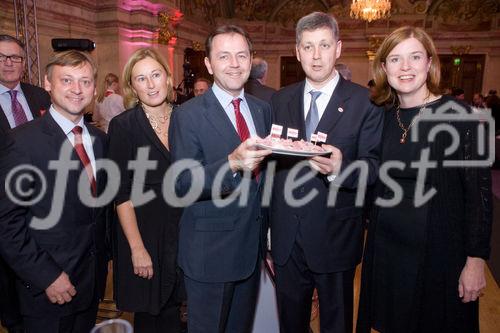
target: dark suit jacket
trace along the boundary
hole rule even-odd
[[[38,169],[40,174],[46,181],[47,191],[42,192],[42,183],[39,177],[23,182],[23,190],[33,190],[32,194],[17,197],[28,201],[41,192],[40,199],[26,206],[16,204],[6,194],[4,185],[0,191],[0,253],[19,277],[17,289],[23,314],[34,316],[47,315],[62,316],[86,309],[95,298],[103,292],[106,272],[105,243],[105,208],[89,208],[82,203],[78,196],[78,179],[84,167],[73,149],[71,159],[77,161],[78,170],[70,170],[66,181],[60,184],[67,190],[55,196],[57,179],[64,178],[48,167],[49,161],[58,161],[60,148],[64,144],[71,145],[64,133],[48,112],[46,115],[16,128],[12,132],[13,141],[6,149],[2,149],[0,159],[0,180],[3,185],[8,171],[19,165],[29,165]],[[50,303],[44,291],[62,272],[66,272],[78,293],[71,302],[62,306]],[[49,229],[35,229],[29,226],[33,217],[44,218],[50,214],[55,203],[62,203],[62,213],[52,218],[56,225]],[[90,133],[95,139],[93,148],[96,161],[104,156],[107,144],[104,133],[90,125],[86,124]],[[105,184],[105,173],[101,171],[96,176],[98,194],[103,191]]]
[[[275,262],[280,265],[284,265],[290,255],[294,243],[300,231],[300,241],[309,267],[315,272],[321,273],[336,272],[353,268],[360,261],[362,250],[363,230],[360,207],[355,207],[355,201],[358,173],[354,173],[341,183],[335,207],[327,207],[327,202],[330,184],[324,175],[319,174],[294,190],[293,194],[296,199],[301,198],[313,190],[319,193],[304,207],[292,207],[287,204],[284,193],[285,181],[290,171],[300,159],[279,156],[274,184],[270,216],[271,220],[272,254]],[[369,101],[368,90],[341,77],[316,130],[328,134],[327,143],[340,149],[343,155],[342,171],[354,161],[359,160],[365,161],[368,166],[369,183],[373,183],[377,176],[379,160],[379,147],[381,138],[383,111]],[[284,88],[275,94],[272,99],[273,123],[283,125],[285,134],[288,127],[299,130],[299,137],[305,140],[305,126],[303,106],[304,81]],[[309,171],[307,167],[301,174]]]
[[[261,208],[261,189],[264,177],[264,169],[260,172],[259,183],[248,179],[250,187],[247,203],[240,207],[237,200],[222,208],[216,207],[217,198],[212,197],[212,188],[217,174],[228,160],[228,156],[241,142],[235,129],[211,89],[203,95],[190,100],[183,104],[173,113],[169,132],[171,151],[174,162],[184,159],[194,159],[202,165],[196,169],[204,172],[204,181],[194,181],[189,171],[182,172],[176,182],[176,195],[183,196],[191,188],[194,182],[202,186],[202,193],[196,202],[185,208],[180,224],[179,249],[178,261],[185,274],[192,279],[202,282],[227,282],[241,280],[249,276],[255,269],[258,256],[259,237],[263,220]],[[258,136],[267,136],[270,129],[270,110],[268,104],[249,95],[244,95],[249,105]],[[235,176],[228,167],[223,173],[221,190],[217,194],[224,198],[234,193],[239,185],[245,182],[239,172]]]
[[[250,78],[245,85],[245,92],[254,96],[269,103],[271,102],[271,98],[272,96],[276,91],[276,90],[272,88],[265,85],[263,85],[256,79],[252,79]]]
[[[44,110],[48,111],[50,107],[51,103],[50,96],[45,90],[39,87],[29,84],[21,82],[20,85],[23,92],[28,103],[31,112],[34,118],[41,116],[40,110]],[[10,125],[5,115],[4,110],[0,107],[0,126],[4,129],[10,129]]]

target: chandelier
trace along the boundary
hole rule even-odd
[[[390,0],[353,0],[351,6],[350,16],[356,19],[360,19],[368,21],[368,22],[389,17],[390,14],[391,4]]]

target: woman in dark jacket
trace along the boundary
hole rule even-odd
[[[485,286],[484,264],[489,255],[492,214],[491,181],[487,158],[479,154],[478,142],[482,137],[478,129],[479,123],[466,105],[439,93],[440,66],[435,47],[430,37],[421,28],[403,27],[391,33],[380,46],[374,61],[374,73],[376,85],[375,102],[388,105],[389,109],[385,115],[382,149],[380,181],[377,186],[377,199],[369,227],[363,265],[357,333],[369,333],[371,328],[383,333],[479,333],[478,300]]]
[[[162,183],[167,170],[170,165],[170,154],[168,148],[168,129],[174,96],[171,73],[164,59],[154,49],[142,48],[133,53],[125,66],[123,76],[124,103],[129,109],[112,120],[109,127],[110,157],[119,167],[121,176],[119,190],[116,200],[116,209],[119,222],[115,227],[114,264],[114,289],[117,306],[120,310],[135,312],[134,329],[136,333],[180,332],[179,293],[179,277],[176,262],[178,238],[178,223],[181,213],[179,209],[169,206],[162,195]],[[133,167],[133,161],[143,159]]]

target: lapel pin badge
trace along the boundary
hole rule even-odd
[[[345,110],[341,107],[339,107],[338,110],[338,112],[342,112],[341,113]]]

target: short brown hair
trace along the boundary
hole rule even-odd
[[[253,53],[253,47],[251,39],[248,33],[242,28],[238,26],[234,25],[223,25],[215,29],[207,38],[205,44],[205,49],[206,57],[210,58],[210,51],[211,53],[213,39],[218,35],[225,34],[238,34],[244,37],[248,45],[250,55],[254,54]]]
[[[167,77],[167,100],[170,104],[174,99],[173,83],[172,74],[166,61],[157,50],[150,48],[140,48],[133,53],[125,65],[122,75],[123,88],[122,88],[125,108],[129,109],[138,104],[139,100],[133,90],[131,78],[132,76],[132,71],[135,65],[140,61],[146,58],[151,58],[158,62],[165,70]]]
[[[54,66],[65,66],[76,67],[83,66],[86,62],[92,66],[94,82],[97,78],[97,67],[96,63],[92,57],[86,52],[74,50],[66,50],[68,51],[58,52],[53,54],[49,60],[45,68],[46,74],[48,79],[51,80],[52,71]]]
[[[326,13],[320,12],[313,12],[303,17],[297,22],[296,29],[296,45],[300,45],[303,31],[313,31],[319,29],[326,28],[332,31],[335,40],[338,41],[340,38],[338,24],[335,18],[331,15]]]
[[[384,39],[375,56],[373,64],[373,72],[375,83],[375,92],[373,96],[373,101],[377,104],[397,104],[397,95],[395,90],[389,85],[386,74],[383,67],[390,52],[400,43],[409,38],[415,38],[421,43],[426,51],[428,57],[431,61],[430,67],[427,78],[427,87],[431,93],[438,95],[441,93],[439,88],[440,80],[440,64],[436,49],[431,37],[421,28],[408,26],[404,26],[395,30]]]

